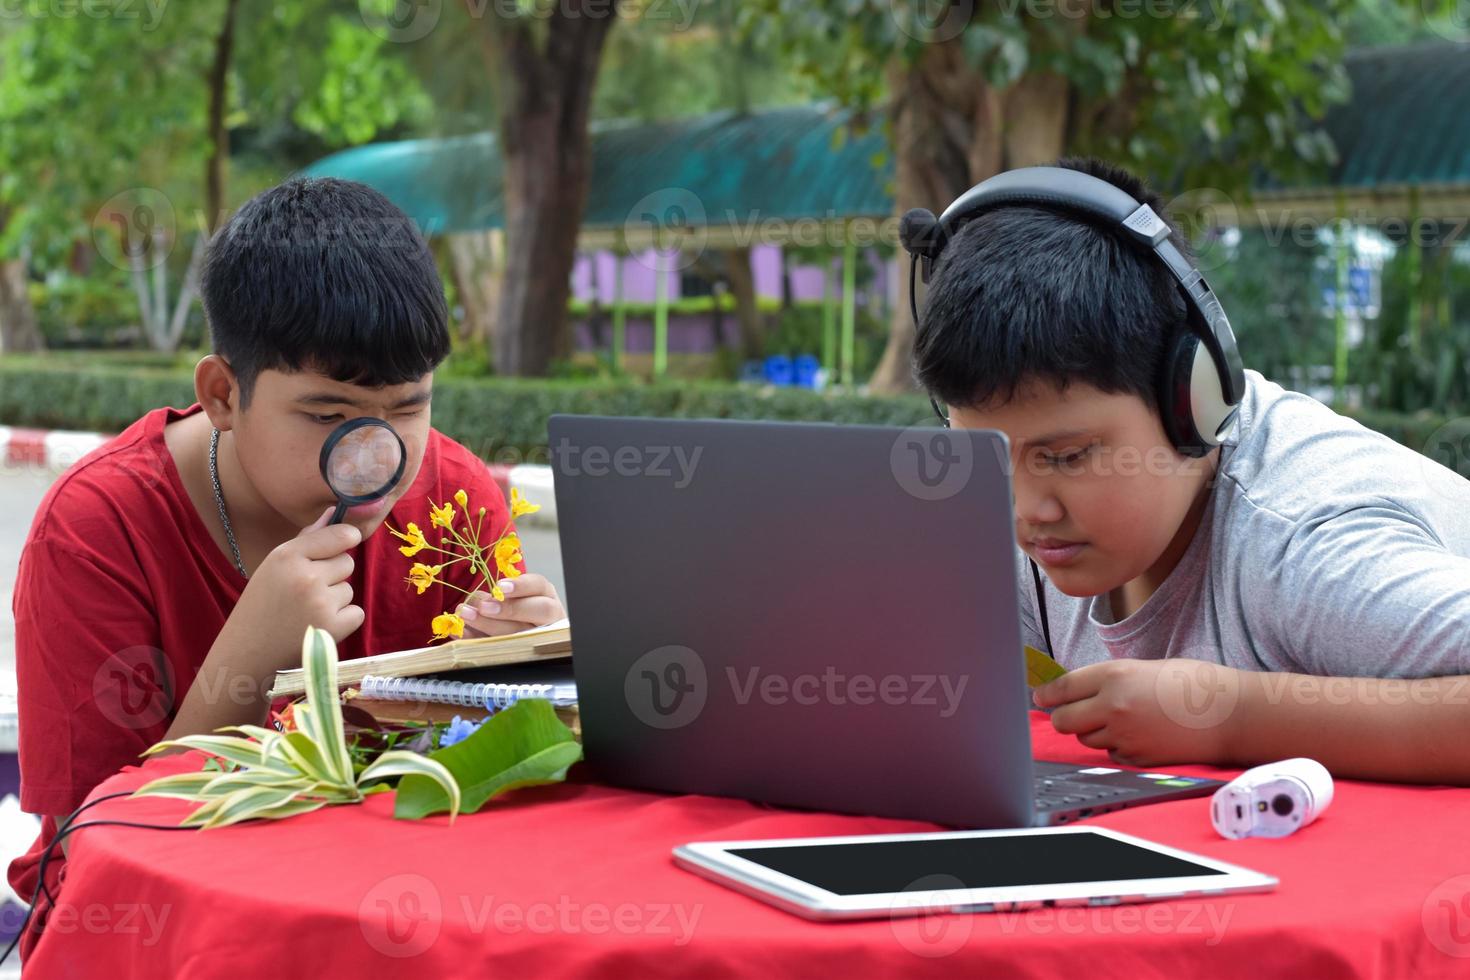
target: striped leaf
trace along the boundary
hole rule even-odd
[[[197,799],[207,784],[217,777],[219,772],[199,772],[181,773],[154,779],[133,792],[132,797],[147,796],[170,797],[189,799]]]
[[[406,751],[390,751],[383,754],[363,771],[358,778],[359,786],[371,780],[398,776],[417,775],[433,780],[443,791],[448,800],[451,822],[458,813],[461,805],[461,791],[453,776],[443,764],[418,754]]]
[[[212,799],[186,817],[182,824],[208,829],[236,823],[252,818],[257,812],[271,808],[291,800],[296,796],[297,787],[252,787]]]
[[[190,735],[179,739],[162,741],[156,744],[141,754],[148,756],[170,748],[183,748],[197,750],[246,766],[273,766],[282,769],[282,764],[264,755],[262,744],[247,739],[226,735]]]
[[[351,760],[347,749],[338,690],[338,659],[335,644],[330,634],[320,628],[308,628],[303,644],[303,662],[308,710],[307,717],[302,723],[323,753],[330,770],[339,782],[351,783],[353,779]]]

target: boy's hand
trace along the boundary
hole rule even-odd
[[[1176,658],[1160,660],[1117,660],[1080,667],[1033,690],[1034,701],[1041,708],[1055,708],[1050,717],[1056,732],[1078,735],[1078,741],[1089,747],[1108,750],[1113,761],[1143,767],[1174,763],[1229,764],[1230,726],[1241,691],[1239,671],[1209,662]]]
[[[350,524],[326,525],[333,508],[328,508],[314,523],[271,551],[251,576],[225,627],[236,639],[262,650],[269,650],[283,658],[280,666],[294,666],[299,660],[301,644],[308,625],[324,629],[339,643],[358,629],[364,621],[364,610],[353,603],[353,590],[348,580],[354,568],[354,560],[347,552],[362,542],[361,530]]]
[[[503,602],[497,601],[487,592],[473,592],[455,611],[465,620],[466,635],[497,636],[521,631],[554,622],[565,617],[566,613],[554,586],[542,575],[527,573],[513,579],[502,579],[497,583],[505,597]]]

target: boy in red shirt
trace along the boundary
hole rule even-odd
[[[480,540],[492,541],[510,522],[504,498],[481,459],[429,426],[433,371],[451,349],[441,280],[427,245],[404,213],[365,185],[331,179],[294,179],[246,203],[210,244],[201,289],[215,350],[195,367],[196,405],[153,410],[67,471],[42,500],[23,551],[14,592],[23,809],[43,816],[43,832],[29,853],[10,865],[9,881],[23,897],[33,894],[39,858],[61,820],[99,783],[158,741],[264,720],[274,672],[299,665],[301,640],[309,625],[330,631],[343,659],[427,644],[433,616],[451,610],[463,617],[466,634],[502,634],[552,622],[566,615],[552,585],[530,573],[502,582],[503,602],[433,584],[422,594],[405,580],[410,562],[380,525],[429,527],[429,500],[442,505],[463,489],[471,516],[486,508]],[[407,447],[404,473],[394,490],[377,504],[351,508],[337,526],[327,524],[335,499],[319,473],[318,458],[326,436],[346,420],[363,416],[387,419]],[[467,562],[447,565],[441,578],[463,590],[473,587]],[[58,852],[47,866],[48,886],[55,892],[64,862]]]

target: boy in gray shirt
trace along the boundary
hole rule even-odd
[[[1180,290],[1162,262],[1112,228],[1062,207],[1014,205],[985,212],[955,229],[939,255],[915,342],[916,375],[958,428],[998,429],[1010,438],[1025,642],[1050,652],[1070,672],[1034,692],[1056,729],[1127,764],[1206,763],[1241,766],[1308,755],[1342,776],[1470,785],[1470,480],[1248,369],[1234,424],[1199,457],[1181,453],[1165,432],[1160,404],[1172,350],[1196,345]],[[1058,164],[1105,180],[1170,221],[1160,201],[1128,173],[1093,160]],[[1187,255],[1187,246],[1172,223],[1170,240]]]

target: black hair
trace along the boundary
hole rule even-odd
[[[1082,216],[1027,206],[1011,206],[988,212],[962,226],[940,253],[916,331],[913,369],[920,384],[941,403],[978,409],[1006,403],[1025,382],[1046,381],[1061,390],[1081,381],[1107,393],[1136,395],[1157,413],[1157,387],[1167,351],[1187,324],[1187,310],[1174,280],[1163,264],[1111,229]],[[1189,256],[1189,248],[1159,197],[1129,172],[1098,160],[1067,158],[1055,164],[1106,180],[1148,205],[1171,227],[1171,240]]]
[[[240,382],[242,408],[248,405],[255,380],[264,370],[314,370],[341,382],[377,387],[408,383],[432,371],[450,352],[444,287],[428,245],[409,217],[382,194],[364,184],[332,178],[293,178],[250,199],[210,241],[202,273],[201,292],[215,352],[228,361]]]

